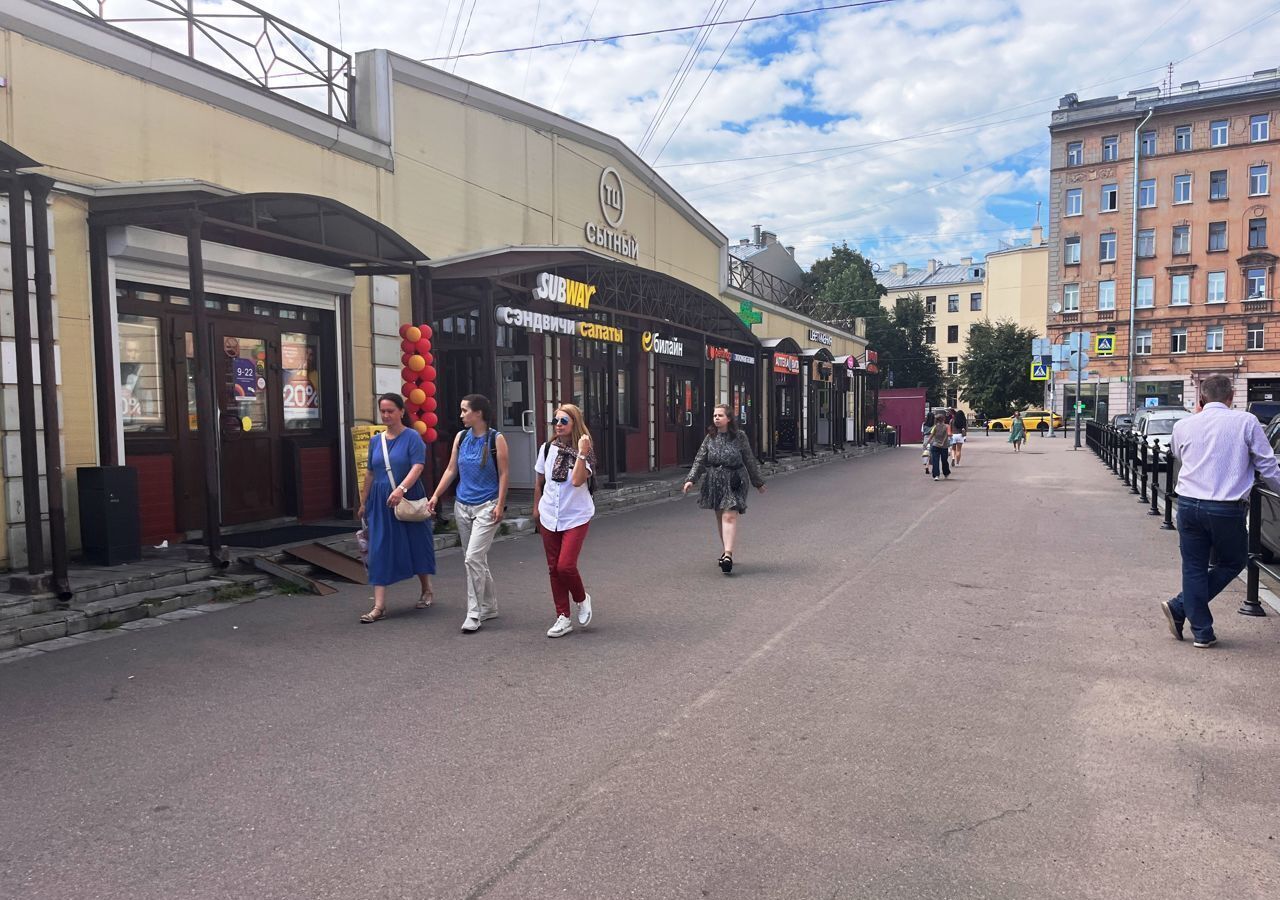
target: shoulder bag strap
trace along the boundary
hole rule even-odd
[[[380,432],[381,445],[384,459],[384,465],[386,469],[389,481],[394,492],[397,486],[395,478],[392,471],[389,461],[389,455],[385,432]]]

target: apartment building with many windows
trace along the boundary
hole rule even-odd
[[[1086,413],[1101,417],[1156,403],[1193,405],[1200,378],[1219,371],[1236,378],[1236,404],[1280,397],[1280,312],[1276,307],[1276,262],[1280,239],[1271,183],[1280,159],[1277,114],[1280,110],[1280,70],[1265,70],[1250,77],[1203,85],[1190,81],[1173,90],[1149,89],[1086,101],[1067,94],[1052,115],[1048,335],[1059,342],[1071,331],[1115,332],[1115,356],[1091,360],[1094,377],[1080,391]],[[1072,408],[1074,385],[1056,391],[1058,408]]]

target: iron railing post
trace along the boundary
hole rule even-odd
[[[1255,484],[1249,496],[1248,541],[1248,558],[1246,588],[1246,596],[1237,613],[1253,617],[1262,617],[1266,615],[1259,599],[1259,567],[1262,553],[1261,534],[1261,495],[1259,486]]]
[[[1173,459],[1171,452],[1167,454],[1168,462],[1165,478],[1164,520],[1161,527],[1166,530],[1174,530],[1172,518],[1174,485],[1173,470]]]
[[[1151,474],[1151,482],[1150,495],[1151,505],[1148,515],[1153,516],[1160,516],[1158,501],[1160,476],[1161,445],[1157,444],[1154,450]],[[1167,450],[1164,455],[1166,467],[1169,467]]]
[[[1148,476],[1149,460],[1151,449],[1149,442],[1145,440],[1141,444],[1139,461],[1140,481],[1139,502],[1146,504],[1147,500]]]

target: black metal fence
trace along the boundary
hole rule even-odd
[[[1147,516],[1163,518],[1160,527],[1165,530],[1176,530],[1175,515],[1177,461],[1165,445],[1110,425],[1089,421],[1086,425],[1086,443],[1146,509]],[[1255,485],[1250,496],[1250,510],[1248,520],[1248,556],[1246,597],[1238,613],[1250,616],[1266,616],[1265,611],[1259,599],[1259,574],[1264,571],[1273,578],[1280,579],[1280,570],[1264,562],[1262,500],[1264,496],[1276,499],[1280,496],[1259,485]]]

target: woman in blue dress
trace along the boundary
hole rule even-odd
[[[362,488],[359,517],[366,522],[369,536],[368,570],[369,582],[374,588],[374,608],[359,618],[362,623],[376,622],[385,616],[386,586],[418,576],[421,590],[416,609],[431,607],[433,599],[430,577],[436,570],[433,538],[430,519],[420,522],[403,522],[395,517],[394,509],[402,498],[421,499],[426,495],[420,480],[426,461],[426,447],[418,433],[409,428],[402,397],[389,393],[381,396],[378,402],[379,416],[387,431],[370,441],[366,475]],[[394,482],[389,478],[383,452],[383,436]]]

